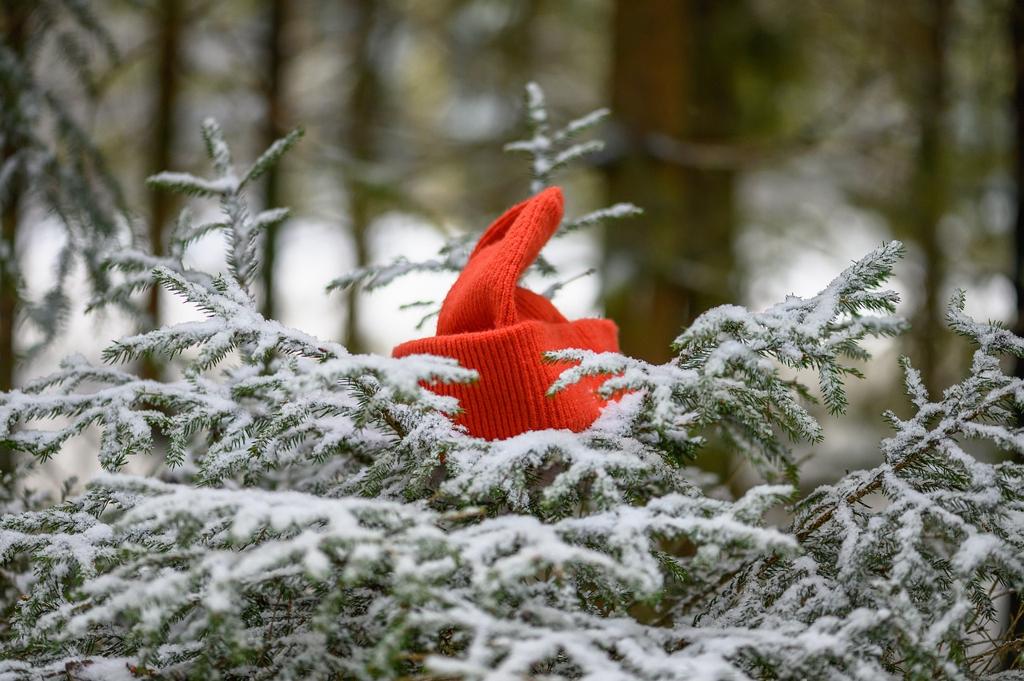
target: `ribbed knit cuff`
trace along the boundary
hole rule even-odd
[[[555,323],[532,320],[493,330],[433,337],[402,343],[392,353],[397,357],[415,354],[428,354],[452,357],[465,367],[474,369],[481,375],[477,383],[430,386],[437,393],[457,397],[464,412],[457,419],[474,435],[488,439],[504,439],[531,429],[566,428],[575,431],[585,430],[597,417],[603,402],[593,391],[600,379],[586,379],[550,397],[545,394],[550,386],[567,367],[567,363],[545,363],[542,356],[544,352],[572,348],[585,348],[599,352],[617,350],[617,328],[613,321],[601,319],[582,319],[567,323]]]

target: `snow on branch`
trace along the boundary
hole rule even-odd
[[[27,493],[22,500],[0,499],[0,595],[0,681],[74,678],[606,678],[643,680],[984,678],[1023,644],[1013,629],[997,633],[1003,600],[1024,588],[1024,465],[980,459],[970,449],[1024,452],[1017,416],[1024,405],[1024,382],[1002,371],[1000,354],[1022,354],[1024,343],[1002,327],[970,320],[958,293],[947,316],[951,327],[977,345],[969,376],[934,399],[907,361],[905,386],[916,413],[909,420],[887,415],[896,432],[881,443],[879,464],[798,497],[798,471],[783,437],[818,442],[823,432],[806,407],[812,391],[784,372],[815,370],[826,407],[839,412],[846,405],[843,381],[867,355],[861,341],[900,332],[895,293],[881,288],[902,250],[894,241],[853,264],[815,297],[788,299],[760,313],[730,305],[707,312],[675,340],[673,361],[658,366],[616,354],[565,350],[547,356],[563,370],[551,391],[597,375],[608,406],[587,432],[539,431],[491,442],[472,437],[452,421],[460,405],[428,389],[439,383],[472,382],[477,374],[443,357],[358,355],[258,314],[247,286],[257,265],[254,235],[287,214],[280,208],[250,217],[241,187],[279,159],[296,137],[275,144],[239,181],[219,127],[208,121],[203,130],[216,179],[164,176],[156,183],[220,199],[224,219],[196,226],[185,212],[165,258],[125,250],[105,257],[112,284],[94,304],[121,303],[146,286],[161,285],[202,311],[204,318],[122,338],[107,349],[102,367],[71,356],[56,371],[0,396],[0,444],[42,461],[58,454],[68,440],[98,428],[101,474],[55,503]],[[719,434],[768,480],[736,499],[687,465],[702,443]],[[533,149],[556,167],[567,140],[601,118],[596,114],[552,134],[538,88],[530,88]],[[214,230],[226,233],[231,273],[192,271],[182,260],[188,245]],[[115,365],[153,354],[171,358],[177,379],[151,381]],[[397,269],[364,270],[349,277],[373,286],[418,266],[407,262]],[[148,454],[165,463],[149,478],[124,474],[130,459]],[[765,524],[765,514],[789,503],[793,520],[785,529]],[[457,269],[464,256],[451,249],[428,267]]]
[[[972,439],[1009,453],[1024,452],[1024,440],[1017,416],[1024,405],[1024,381],[1001,371],[998,354],[1020,352],[1020,339],[996,325],[975,322],[964,313],[964,295],[958,291],[949,307],[949,325],[978,345],[969,377],[945,390],[940,400],[931,402],[917,372],[904,360],[908,391],[917,413],[907,421],[887,415],[896,432],[881,444],[882,463],[871,469],[849,473],[834,484],[820,487],[798,503],[791,531],[805,553],[795,560],[775,555],[754,563],[734,582],[734,591],[713,609],[708,622],[719,625],[850,619],[854,605],[883,626],[861,632],[845,643],[848,649],[869,645],[878,649],[878,678],[978,678],[998,670],[1002,651],[1011,651],[1023,644],[1012,628],[1000,633],[999,609],[1014,591],[1024,587],[1024,466],[1015,462],[992,463],[978,458],[965,447]]]
[[[135,254],[111,256],[109,262],[126,272],[126,283],[110,288],[121,299],[143,285],[161,285],[204,312],[204,320],[171,325],[116,341],[103,352],[107,363],[125,363],[150,354],[182,359],[185,379],[173,382],[148,381],[118,370],[92,366],[80,358],[72,358],[55,374],[0,397],[0,442],[44,460],[58,452],[68,440],[94,425],[101,430],[100,462],[108,471],[120,470],[132,455],[151,451],[155,431],[168,437],[167,462],[176,467],[188,462],[193,476],[212,483],[245,470],[256,479],[290,461],[316,462],[353,448],[354,431],[375,425],[389,433],[401,425],[396,415],[406,405],[401,418],[412,422],[424,409],[439,416],[438,428],[453,429],[442,415],[456,410],[455,402],[426,390],[420,383],[473,381],[476,374],[441,358],[392,359],[368,355],[353,356],[339,344],[318,339],[261,316],[238,277],[215,275],[185,268],[182,246],[160,261]],[[216,227],[229,230],[229,252],[250,254],[247,232],[232,215],[242,210],[241,195],[232,189],[222,205],[227,220]],[[218,127],[208,120],[203,126],[211,157],[224,179],[232,176],[230,156]],[[184,244],[195,238],[196,230],[186,216],[178,225],[177,243]],[[221,380],[211,375],[229,356],[239,359],[242,367],[226,369]],[[370,432],[362,456],[386,445],[386,440]],[[57,417],[67,420],[55,429],[28,425]],[[374,400],[363,401],[369,381],[374,382]],[[266,211],[272,220],[282,216],[282,211]]]
[[[290,664],[335,674],[369,665],[382,649],[359,644],[390,630],[380,646],[396,635],[417,643],[435,616],[460,626],[457,603],[477,603],[493,618],[512,607],[512,621],[528,621],[542,602],[565,602],[571,591],[587,584],[617,598],[603,606],[621,613],[631,595],[656,591],[664,577],[651,549],[659,537],[688,536],[729,553],[757,550],[792,550],[793,541],[777,531],[755,527],[758,515],[790,490],[753,490],[748,501],[737,505],[672,495],[643,506],[547,524],[531,516],[506,515],[459,527],[458,514],[435,513],[422,505],[353,497],[333,499],[284,491],[198,488],[121,475],[100,475],[81,498],[43,513],[0,520],[0,555],[42,547],[47,553],[46,571],[82,574],[77,606],[50,610],[46,604],[58,594],[47,588],[29,594],[23,607],[40,615],[15,621],[21,638],[82,650],[99,636],[118,647],[134,641],[137,666],[154,670],[215,663],[218,650],[196,642],[218,638],[231,630],[233,640],[288,669]],[[347,654],[323,655],[324,618],[329,615],[348,624],[331,632],[331,644]],[[577,615],[599,627],[600,615],[581,613]],[[367,612],[365,598],[376,592],[380,600]],[[409,619],[400,614],[415,604],[418,615]],[[558,579],[536,581],[544,572],[560,575]],[[618,664],[604,650],[604,667]],[[308,609],[321,614],[311,617],[294,616]],[[533,661],[543,662],[542,651],[532,651]],[[261,602],[258,617],[250,607]]]
[[[618,354],[569,349],[546,354],[550,361],[573,363],[549,389],[552,394],[589,376],[605,376],[598,393],[607,398],[632,393],[620,413],[626,429],[640,439],[655,439],[663,449],[688,458],[705,442],[700,431],[717,426],[765,475],[779,469],[793,476],[793,462],[776,429],[795,439],[817,442],[821,437],[821,427],[800,402],[811,397],[809,390],[794,379],[783,378],[777,367],[817,370],[821,392],[830,411],[841,412],[846,404],[843,376],[860,374],[856,368],[842,363],[843,358],[861,360],[868,356],[859,343],[866,337],[891,336],[905,329],[905,322],[893,315],[898,296],[891,290],[877,290],[902,252],[900,242],[890,242],[853,264],[816,296],[804,300],[795,296],[758,314],[734,305],[715,308],[698,317],[674,342],[677,358],[658,366]]]

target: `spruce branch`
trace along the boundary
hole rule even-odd
[[[896,293],[878,289],[902,253],[902,245],[892,241],[852,265],[817,295],[807,299],[793,297],[758,314],[736,306],[721,306],[702,315],[674,341],[677,357],[661,367],[614,353],[568,350],[546,353],[549,361],[570,363],[549,390],[550,395],[591,376],[603,379],[597,392],[607,399],[628,393],[635,395],[628,403],[629,426],[637,437],[654,438],[663,448],[689,459],[705,441],[700,432],[711,427],[723,429],[735,442],[746,443],[741,452],[765,475],[795,475],[794,463],[776,428],[792,439],[818,442],[822,436],[820,425],[799,402],[811,395],[805,387],[780,375],[778,366],[819,371],[819,385],[830,412],[841,412],[847,404],[842,376],[858,375],[856,369],[841,363],[844,358],[863,360],[867,355],[858,343],[867,337],[893,336],[905,329],[905,322],[894,315]]]
[[[599,109],[579,118],[552,132],[545,98],[540,86],[531,82],[526,87],[526,124],[530,135],[529,139],[510,142],[503,147],[506,151],[524,154],[529,157],[533,176],[530,190],[532,195],[551,185],[556,175],[603,148],[603,142],[596,140],[577,142],[578,137],[594,128],[609,115],[608,109]],[[327,287],[328,291],[345,290],[353,286],[359,286],[368,291],[386,286],[410,273],[429,272],[460,272],[465,266],[477,236],[472,234],[459,234],[447,240],[436,257],[414,262],[400,256],[390,263],[369,265],[332,280]],[[577,217],[564,220],[555,233],[555,237],[614,221],[642,215],[642,209],[630,203],[621,202],[610,206],[594,210]],[[544,276],[556,276],[557,270],[541,254],[531,267]],[[560,288],[556,283],[556,288],[547,290],[552,294]],[[422,319],[421,324],[437,312]]]
[[[823,432],[805,405],[812,393],[792,372],[814,370],[827,407],[843,410],[846,376],[858,376],[866,339],[902,331],[894,293],[882,287],[902,249],[887,243],[847,269],[815,297],[788,299],[759,313],[731,305],[708,312],[679,335],[673,361],[658,366],[616,354],[564,350],[547,356],[561,372],[551,391],[586,380],[610,402],[586,431],[535,431],[495,442],[474,438],[453,421],[461,409],[443,385],[477,380],[477,374],[444,357],[356,355],[258,314],[246,285],[252,235],[288,214],[279,208],[250,217],[241,186],[278,159],[295,137],[277,143],[238,181],[221,130],[210,121],[203,128],[215,178],[171,177],[181,190],[219,199],[224,218],[196,226],[184,211],[167,254],[159,259],[128,249],[102,255],[111,285],[94,304],[122,303],[147,286],[160,285],[191,304],[202,318],[122,338],[107,349],[104,366],[69,357],[55,372],[0,396],[0,443],[44,460],[94,428],[104,472],[55,501],[34,494],[0,498],[0,568],[6,585],[0,605],[0,680],[94,674],[242,678],[616,678],[649,681],[740,678],[813,679],[987,678],[998,659],[1020,649],[1014,627],[996,635],[999,599],[1024,587],[1024,466],[978,460],[969,449],[975,442],[1005,453],[1024,449],[1016,414],[1024,403],[1024,385],[999,367],[1000,354],[1021,352],[1024,343],[996,324],[978,324],[964,313],[963,294],[954,297],[948,323],[977,345],[969,376],[935,399],[905,360],[905,388],[917,413],[907,421],[888,415],[896,433],[882,442],[880,464],[797,497],[795,466],[784,438],[818,442]],[[711,477],[687,467],[689,457],[714,433],[720,433],[769,480],[734,500]],[[202,272],[184,265],[189,245],[218,230],[228,237],[230,272]],[[532,124],[547,130],[549,170],[576,135],[602,117],[590,116],[555,134],[535,91]],[[145,381],[117,363],[154,353],[174,357],[175,380]],[[124,474],[131,457],[162,454],[164,464],[148,478]],[[793,503],[794,521],[785,529],[765,523],[767,512]],[[354,275],[368,284],[400,273],[386,268]],[[433,267],[456,266],[455,249],[436,258]]]

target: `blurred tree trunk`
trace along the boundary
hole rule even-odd
[[[264,45],[266,74],[265,93],[266,113],[263,146],[267,147],[286,133],[285,124],[284,72],[286,67],[286,28],[289,18],[289,0],[270,0],[267,12],[267,31]],[[262,267],[263,295],[262,314],[268,318],[276,318],[275,272],[274,274],[281,223],[269,228],[265,236]],[[263,208],[280,207],[283,203],[279,164],[273,164],[265,176]]]
[[[942,374],[943,353],[940,339],[945,335],[943,283],[946,275],[945,261],[939,230],[941,219],[947,209],[946,198],[949,189],[944,155],[942,150],[948,81],[946,48],[950,19],[950,0],[927,0],[922,9],[921,42],[921,68],[915,82],[914,104],[919,138],[911,187],[909,218],[912,237],[922,251],[923,283],[923,300],[912,320],[911,340],[914,348],[914,360],[928,386],[936,391],[949,377]]]
[[[1013,64],[1013,102],[1012,119],[1014,123],[1014,173],[1016,196],[1016,211],[1013,236],[1014,241],[1013,252],[1012,274],[1015,288],[1017,309],[1016,328],[1017,335],[1024,335],[1024,0],[1015,0],[1011,3],[1010,18]],[[1024,360],[1016,360],[1016,375],[1024,377]]]
[[[611,105],[625,145],[623,155],[608,166],[609,189],[612,201],[632,201],[644,208],[646,214],[628,229],[609,229],[606,238],[606,311],[620,326],[623,352],[649,361],[664,362],[671,356],[669,344],[700,312],[733,299],[733,240],[736,220],[734,168],[691,167],[663,152],[674,141],[726,142],[736,131],[737,106],[733,85],[734,54],[719,40],[736,34],[728,25],[744,3],[733,0],[651,0],[640,3],[618,0],[615,7]]]
[[[173,154],[176,142],[176,117],[179,92],[179,68],[183,27],[183,8],[180,0],[160,0],[153,14],[152,27],[158,49],[152,118],[154,124],[150,154],[150,173],[156,173],[174,169]],[[150,194],[149,219],[150,246],[155,257],[165,256],[167,227],[175,204],[169,192],[152,190]],[[160,325],[162,318],[159,287],[154,287],[150,290],[147,308],[151,323],[155,327]],[[142,375],[147,378],[157,379],[162,371],[161,365],[151,357],[143,360]]]
[[[376,158],[378,129],[382,112],[381,100],[383,92],[378,63],[379,40],[383,30],[385,4],[372,0],[353,0],[347,8],[351,13],[351,33],[346,43],[351,49],[349,70],[353,83],[347,104],[347,113],[342,130],[341,146],[349,158],[344,171],[345,188],[348,199],[348,214],[356,268],[363,267],[369,262],[368,231],[373,217],[372,185],[369,181],[368,169]],[[361,295],[357,286],[348,290],[348,313],[343,344],[352,352],[363,352],[366,348],[359,329],[361,314]]]
[[[9,177],[7,186],[3,188],[2,209],[0,216],[0,393],[12,390],[15,384],[16,340],[16,320],[18,312],[18,289],[17,242],[19,218],[24,189],[20,163]],[[0,7],[5,46],[17,55],[23,55],[26,46],[30,5],[22,0],[4,0]],[[6,133],[0,153],[0,169],[18,153],[19,140]],[[0,445],[0,482],[15,470],[14,452]],[[5,80],[0,87],[0,98],[13,108],[17,108],[18,93],[6,91],[11,83]],[[15,115],[13,111],[5,111],[5,115]],[[9,132],[15,126],[5,125]]]
[[[1013,256],[1012,273],[1016,297],[1017,314],[1015,332],[1024,337],[1024,0],[1012,0],[1009,11],[1009,18],[1013,65],[1013,102],[1012,119],[1014,123],[1014,175],[1016,194],[1016,211],[1013,235]],[[1009,612],[1010,618],[1007,638],[1024,638],[1024,595],[1016,592],[1011,598]],[[1015,375],[1024,379],[1024,359],[1016,359],[1015,364]],[[1020,651],[1007,653],[1007,667],[1011,668]],[[1024,457],[1018,455],[1018,459],[1024,463]]]
[[[607,166],[610,200],[635,202],[646,212],[626,229],[612,227],[605,233],[606,314],[618,323],[623,353],[661,364],[673,356],[669,345],[702,311],[735,300],[733,244],[737,220],[735,166],[697,164],[672,153],[679,141],[721,145],[736,141],[739,125],[735,81],[741,66],[738,55],[751,25],[751,8],[745,0],[651,0],[640,3],[618,0],[615,7],[611,105],[624,148]],[[732,485],[730,447],[716,440],[704,448],[696,463]]]

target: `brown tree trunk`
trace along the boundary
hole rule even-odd
[[[11,391],[15,385],[16,345],[16,326],[19,303],[18,290],[17,241],[19,218],[24,188],[23,175],[20,164],[10,176],[3,200],[3,208],[0,214],[0,392]],[[2,11],[4,42],[17,55],[24,55],[27,38],[30,5],[20,0],[3,0]],[[8,130],[0,154],[0,169],[18,153],[19,141],[13,134],[13,126],[6,126]],[[15,471],[15,453],[0,445],[0,485]],[[14,106],[19,93],[6,92],[0,87],[0,97],[7,103],[0,106]]]
[[[1016,211],[1013,235],[1013,256],[1012,273],[1016,297],[1017,314],[1015,332],[1024,337],[1024,0],[1013,0],[1010,6],[1010,33],[1013,63],[1013,100],[1012,119],[1014,123],[1014,176],[1016,191]],[[1024,595],[1018,592],[1010,598],[1008,638],[1024,638]],[[1015,363],[1015,376],[1024,379],[1024,360],[1018,358]],[[1012,669],[1016,659],[1021,655],[1021,651],[1007,653],[1007,668]],[[1018,455],[1018,460],[1024,463],[1024,456]]]
[[[948,181],[942,149],[948,80],[945,52],[950,18],[949,0],[928,0],[922,32],[922,68],[916,82],[915,104],[919,141],[913,178],[910,210],[911,234],[922,252],[923,282],[923,300],[912,320],[912,341],[914,348],[914,360],[928,386],[937,391],[950,376],[942,376],[943,347],[939,340],[945,335],[943,282],[947,271],[939,233],[939,224],[947,206]]]
[[[267,147],[286,133],[285,118],[284,75],[287,54],[286,35],[289,10],[289,0],[270,0],[267,15],[267,32],[265,46],[266,72],[265,98],[266,104],[266,116],[263,146]],[[275,270],[280,224],[275,224],[268,229],[264,240],[262,269],[263,295],[262,314],[268,318],[276,318]],[[264,208],[280,207],[283,202],[279,164],[275,164],[266,172],[264,190]]]
[[[365,169],[375,158],[377,150],[377,128],[380,124],[382,86],[376,60],[386,9],[383,4],[372,0],[355,0],[348,6],[351,13],[351,34],[347,43],[351,50],[351,65],[350,72],[355,80],[349,96],[347,116],[342,131],[342,145],[351,160],[344,171],[351,236],[355,259],[354,267],[363,267],[369,262],[368,230],[373,217],[370,193],[366,184]],[[361,294],[356,286],[348,291],[348,316],[345,328],[344,344],[351,352],[362,352],[366,348],[359,329],[361,314]]]
[[[735,142],[739,126],[735,85],[740,47],[734,43],[749,27],[751,8],[742,0],[618,0],[615,7],[611,94],[612,111],[623,141],[623,152],[607,165],[608,184],[611,201],[633,201],[646,212],[626,229],[610,228],[605,236],[605,302],[607,315],[618,323],[623,353],[661,364],[672,356],[670,345],[683,329],[708,308],[734,301],[736,290],[733,244],[737,220],[736,197],[737,170],[733,167],[698,165],[670,152],[679,141],[719,144]],[[702,452],[696,463],[729,483],[732,457],[724,444],[713,440]]]
[[[183,28],[183,9],[180,0],[160,0],[153,15],[153,29],[157,39],[158,50],[156,70],[156,91],[153,106],[152,118],[154,122],[149,171],[153,174],[174,169],[173,154],[176,142],[176,115],[179,92],[179,77],[180,57]],[[175,203],[170,192],[153,190],[150,194],[149,219],[150,245],[153,255],[159,257],[165,255],[167,226],[171,221]],[[160,325],[162,318],[159,287],[153,287],[150,292],[147,309],[150,317],[150,323],[155,327]],[[143,377],[155,379],[161,375],[163,369],[157,361],[148,358],[143,361],[142,371]]]
[[[736,129],[736,103],[732,80],[734,67],[729,51],[712,44],[740,4],[732,0],[649,0],[641,3],[619,0],[615,9],[611,104],[625,143],[624,154],[608,167],[609,189],[612,201],[631,201],[643,207],[646,214],[627,230],[609,229],[606,238],[606,311],[620,326],[623,352],[654,362],[667,361],[672,340],[702,311],[731,300],[735,289],[732,272],[735,223],[735,169],[686,166],[663,152],[666,141],[681,140],[709,142],[726,142]]]

